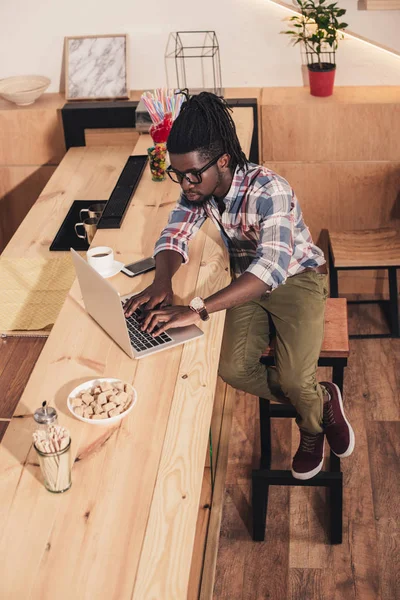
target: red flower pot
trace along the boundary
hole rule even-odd
[[[314,63],[316,64],[308,65],[310,88],[311,95],[315,96],[324,97],[332,95],[333,91],[336,68],[336,65],[329,63],[321,63],[322,68],[319,68],[319,63]]]

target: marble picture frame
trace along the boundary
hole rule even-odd
[[[128,65],[128,34],[105,34],[103,35],[81,36],[70,36],[65,38],[65,94],[67,100],[92,100],[125,99],[130,97]]]

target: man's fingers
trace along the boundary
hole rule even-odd
[[[160,335],[172,326],[170,322],[167,323],[165,323],[161,324],[159,328],[154,332],[153,333],[154,337],[156,337]]]
[[[149,326],[155,316],[158,315],[159,311],[151,311],[147,313],[146,314],[142,323],[142,330],[144,330],[150,333]]]
[[[152,315],[149,324],[147,328],[147,332],[151,334],[159,335],[158,330],[155,332],[155,328],[162,324],[166,324],[170,321],[172,317],[168,316],[159,312],[157,313]]]
[[[168,294],[161,303],[160,306],[160,308],[169,307],[167,306],[172,306],[173,298],[174,297],[170,294]]]
[[[124,307],[124,311],[126,316],[130,316],[134,313],[137,308],[146,302],[148,298],[140,296],[136,296],[133,298],[129,299]]]
[[[150,298],[146,304],[145,309],[146,311],[150,311],[161,307],[159,298]]]
[[[151,315],[146,328],[147,333],[152,334],[153,331],[157,325],[159,319],[159,315],[153,315],[155,314]]]
[[[162,334],[165,330],[167,326],[160,326],[157,330],[152,333],[153,337],[157,337]]]

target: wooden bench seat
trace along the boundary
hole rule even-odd
[[[372,230],[349,231],[341,232],[329,232],[330,246],[333,260],[335,268],[344,268],[348,267],[361,268],[385,268],[391,266],[397,267],[400,266],[400,233],[394,229],[386,228]]]
[[[338,274],[339,270],[369,270],[374,269],[387,270],[389,285],[389,300],[353,300],[351,304],[376,303],[388,307],[388,323],[391,333],[382,333],[350,335],[350,338],[369,338],[400,337],[400,330],[398,300],[397,271],[400,266],[400,232],[389,228],[340,232],[329,232],[329,265],[330,295],[336,299],[339,295],[339,285]]]

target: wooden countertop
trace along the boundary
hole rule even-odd
[[[79,286],[75,282],[26,387],[0,448],[0,580],[4,598],[23,599],[72,598],[186,600],[187,590],[224,322],[224,313],[218,313],[201,325],[206,335],[190,343],[138,361],[131,360],[84,311]],[[130,152],[130,148],[71,148],[4,252],[4,256],[38,256],[47,254],[49,245],[73,199],[102,199],[108,197]],[[129,261],[151,254],[154,244],[176,200],[179,188],[170,181],[153,183],[146,168],[121,230],[98,231],[94,245],[111,244],[120,260]],[[32,414],[44,399],[55,405],[59,413],[59,421],[71,431],[74,462],[72,488],[64,495],[52,495],[43,487],[36,454],[30,441],[34,425]],[[100,376],[113,376],[132,383],[138,392],[138,402],[131,414],[113,427],[87,425],[73,418],[66,408],[66,396],[79,383]],[[179,270],[173,281],[178,300],[186,302],[194,295],[207,296],[228,284],[227,257],[218,232],[207,222],[190,245],[190,263]],[[248,152],[252,128],[252,109],[239,108],[234,113],[243,147]],[[152,280],[152,273],[131,280],[121,274],[109,281],[123,294],[140,290]],[[141,136],[134,152],[142,155],[149,144],[148,136]]]

